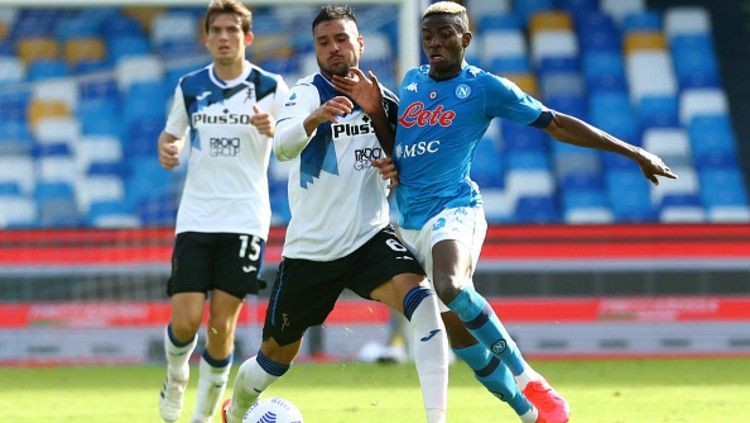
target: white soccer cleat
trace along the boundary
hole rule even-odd
[[[160,415],[165,422],[171,423],[175,422],[179,419],[183,406],[185,389],[189,380],[186,379],[182,380],[168,376],[160,393],[159,406]]]

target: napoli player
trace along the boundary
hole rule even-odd
[[[658,185],[657,175],[676,178],[660,158],[573,117],[546,108],[511,82],[464,63],[464,54],[472,39],[465,7],[453,2],[439,2],[427,7],[422,20],[422,46],[430,64],[408,70],[399,89],[400,104],[393,158],[377,162],[384,176],[396,166],[400,181],[396,191],[402,239],[418,255],[442,303],[443,316],[453,351],[475,371],[476,378],[491,392],[509,404],[524,422],[567,422],[570,414],[569,405],[523,358],[518,348],[485,298],[474,290],[472,278],[487,228],[478,187],[469,176],[474,149],[495,116],[544,130],[557,140],[581,146],[615,152],[637,161],[647,179]],[[348,94],[353,92],[354,82],[336,79],[337,86]]]

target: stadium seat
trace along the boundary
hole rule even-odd
[[[605,195],[602,190],[588,189],[564,189],[561,194],[562,200],[562,209],[565,222],[571,224],[600,224],[613,222],[614,217],[610,209]]]
[[[44,144],[62,142],[71,145],[72,149],[76,147],[81,135],[81,128],[80,123],[77,118],[71,117],[54,117],[50,118],[40,118],[32,128],[32,132],[37,142]]]
[[[705,221],[707,217],[704,209],[701,204],[700,199],[694,195],[666,195],[662,201],[659,210],[659,221],[663,223],[701,223]]]
[[[122,106],[123,126],[128,129],[132,126],[132,122],[143,119],[149,119],[162,120],[162,124],[167,111],[167,90],[162,81],[151,81],[147,82],[137,82],[130,86],[123,100]]]
[[[155,55],[148,54],[146,55],[139,55],[124,57],[117,62],[116,69],[116,78],[121,92],[128,92],[132,84],[140,82],[158,83],[162,83],[165,74],[163,62]],[[164,95],[164,87],[158,89],[160,95]]]
[[[701,115],[726,115],[729,113],[728,102],[726,95],[722,89],[690,89],[685,90],[680,93],[679,105],[680,123],[684,126],[688,125],[694,116]]]
[[[621,54],[613,51],[591,51],[584,54],[582,60],[582,69],[586,84],[589,90],[595,91],[600,90],[623,90],[627,89],[627,85],[624,72],[625,66]]]
[[[40,119],[50,117],[48,118],[57,117],[67,117],[71,115],[70,109],[66,103],[62,101],[44,101],[35,99],[29,103],[27,113],[27,120],[30,125],[31,126],[35,125]]]
[[[648,94],[641,97],[638,103],[637,108],[641,128],[651,128],[655,127],[668,128],[679,126],[678,107],[677,97],[673,95],[652,95]]]
[[[471,178],[481,187],[501,188],[504,186],[502,162],[499,159],[499,152],[492,139],[488,137],[484,137],[478,144],[475,151],[474,158],[471,169]]]
[[[106,57],[106,50],[104,42],[100,39],[96,37],[91,37],[87,38],[73,38],[66,41],[63,45],[63,56],[65,60],[70,67],[74,67],[79,63],[85,61],[103,61]]]
[[[36,177],[33,158],[26,154],[19,155],[3,154],[0,157],[0,183],[14,183],[18,185],[23,194],[30,194],[33,190],[36,183]]]
[[[497,56],[492,58],[489,63],[485,66],[487,70],[496,74],[504,76],[507,74],[528,74],[531,70],[527,56]]]
[[[573,28],[572,20],[570,16],[566,11],[558,10],[544,10],[542,11],[532,13],[528,26],[529,33],[532,35],[544,30],[558,30],[571,31]]]
[[[123,154],[121,145],[118,139],[114,137],[103,135],[82,136],[78,141],[77,146],[76,163],[80,172],[87,172],[92,163],[120,163],[123,159]]]
[[[503,145],[502,149],[504,153],[511,151],[530,151],[546,154],[550,140],[548,135],[537,128],[522,125],[509,121],[503,121],[500,125],[500,132],[502,136]]]
[[[565,113],[583,120],[588,120],[587,101],[583,95],[551,95],[553,96],[545,95],[544,99],[544,103],[548,108]]]
[[[10,56],[0,55],[0,87],[7,85],[17,84],[23,81],[26,77],[26,68],[22,61],[18,57]]]
[[[157,17],[163,15],[165,12],[165,8],[160,6],[155,6],[126,6],[121,9],[124,16],[131,18],[138,22],[141,28],[143,28],[144,32],[150,32],[154,30],[153,24]]]
[[[494,58],[499,57],[527,57],[527,46],[525,38],[522,32],[518,30],[494,30],[486,32],[482,37],[479,54],[484,63],[491,63]]]
[[[645,130],[643,136],[643,148],[662,158],[668,166],[675,168],[693,166],[693,162],[689,139],[684,129],[675,127],[673,128],[650,128]]]
[[[18,57],[27,65],[39,60],[52,60],[59,59],[60,47],[57,41],[53,38],[39,36],[41,37],[28,38],[24,38],[18,41],[17,48]]]
[[[551,167],[548,156],[545,150],[520,150],[519,149],[506,151],[503,156],[506,168],[510,171],[527,170],[543,170],[550,171]]]
[[[667,43],[665,38],[661,32],[651,31],[634,31],[624,35],[623,49],[626,57],[636,51],[652,51],[663,52],[667,50]]]
[[[699,169],[698,174],[701,187],[701,198],[705,207],[710,210],[716,207],[744,207],[748,206],[748,199],[743,177],[739,168],[733,167],[725,167],[723,168],[707,168]]]
[[[655,10],[642,10],[629,13],[625,15],[622,21],[621,26],[624,32],[643,31],[662,31],[662,18],[661,13]]]
[[[99,228],[134,228],[142,226],[140,220],[124,202],[118,201],[104,201],[91,203],[86,219],[88,225]]]
[[[682,167],[670,166],[671,170],[680,177],[678,179],[666,181],[657,185],[650,184],[650,197],[653,204],[663,206],[663,199],[672,196],[688,196],[697,199],[700,191],[700,186],[697,174],[693,167]],[[699,203],[689,205],[701,205]]]
[[[7,228],[29,228],[36,227],[39,223],[37,206],[32,198],[25,196],[11,196],[7,197],[0,197],[0,227]]]
[[[122,122],[118,121],[121,116],[119,100],[111,98],[104,97],[97,99],[93,99],[81,100],[78,108],[77,115],[81,124],[81,132],[86,135],[95,135],[119,137],[122,132]]]
[[[167,42],[177,40],[183,40],[197,42],[199,38],[199,21],[195,16],[189,13],[168,11],[155,17],[150,35],[153,44],[158,48]]]
[[[565,57],[576,58],[579,54],[577,38],[574,32],[569,30],[541,30],[532,35],[531,42],[531,53],[535,63],[538,64],[545,58],[550,57]]]
[[[54,182],[52,183],[63,182],[73,184],[80,175],[77,168],[73,153],[67,154],[46,154],[39,156],[36,160],[36,170],[39,183],[44,182]]]
[[[626,93],[618,91],[600,91],[589,94],[589,115],[592,124],[628,142],[640,145],[640,129],[637,117],[631,106],[630,101]]]
[[[583,96],[585,93],[585,84],[579,72],[549,72],[541,75],[540,79],[541,85],[541,90],[544,97],[574,96]]]
[[[639,170],[611,170],[607,172],[605,177],[609,201],[616,221],[621,222],[650,222],[655,220],[656,216],[650,198],[649,187],[649,183]]]
[[[674,74],[672,61],[670,56],[666,51],[640,50],[631,50],[626,58],[627,76],[629,84],[632,101],[637,105],[644,96],[675,96],[677,93],[677,83]]]
[[[106,46],[109,58],[112,63],[116,64],[122,59],[131,56],[141,56],[150,54],[151,49],[147,39],[143,36],[129,35],[119,35],[114,38],[109,39]]]
[[[535,13],[543,11],[554,9],[554,4],[553,0],[525,0],[523,1],[514,1],[514,10],[519,16],[519,17],[524,24],[527,24]]]
[[[681,89],[698,88],[714,88],[720,86],[720,78],[718,68],[718,62],[713,46],[713,40],[709,35],[699,34],[681,34],[670,38],[670,48],[679,85]]]
[[[676,35],[691,34],[709,34],[711,31],[711,22],[709,14],[707,10],[701,7],[684,7],[671,7],[666,9],[664,21],[664,31],[670,38]]]
[[[699,115],[692,118],[688,126],[688,132],[693,156],[696,166],[700,168],[711,166],[724,166],[736,164],[737,148],[735,136],[728,115]]]
[[[621,36],[619,28],[610,15],[599,12],[592,12],[576,20],[577,33],[582,35],[579,38],[581,50],[584,54],[595,52],[609,52],[621,54],[622,45]]]
[[[82,223],[78,212],[73,189],[69,183],[59,182],[39,182],[35,188],[34,197],[37,204],[39,216],[39,224],[45,227],[76,227]]]
[[[487,32],[495,30],[519,30],[523,28],[523,24],[518,15],[512,12],[494,10],[483,13],[469,9],[469,12],[475,16],[473,20],[476,24],[477,31],[479,35],[485,34]],[[475,13],[481,13],[478,15]]]
[[[84,214],[88,214],[91,204],[95,202],[112,201],[121,201],[125,199],[125,191],[122,179],[116,176],[89,176],[80,178],[75,181],[75,196],[78,209]]]
[[[58,20],[55,30],[56,37],[55,38],[66,44],[70,40],[75,39],[97,37],[99,36],[101,23],[99,20],[89,19],[89,17],[76,15]]]
[[[552,196],[555,192],[555,179],[553,175],[549,170],[539,169],[521,169],[519,170],[508,170],[505,175],[505,183],[507,200],[514,210],[518,199],[525,196],[529,197]]]
[[[600,0],[600,7],[602,11],[610,15],[618,22],[622,22],[627,15],[634,13],[643,12],[645,9],[645,0]]]
[[[78,97],[78,85],[76,81],[70,78],[41,81],[32,85],[32,99],[48,102],[63,102],[68,110],[72,112],[77,109]]]
[[[560,218],[557,205],[553,196],[521,196],[517,201],[513,216],[513,223],[547,224],[558,223]]]
[[[520,89],[529,94],[536,97],[539,95],[539,89],[536,77],[533,73],[524,72],[526,73],[508,73],[501,75],[516,84]]]
[[[486,0],[468,0],[466,4],[467,11],[476,19],[489,14],[498,13],[507,13],[512,12],[513,7],[512,0],[495,0],[491,2],[487,2]]]
[[[711,208],[708,212],[708,221],[715,223],[746,223],[750,222],[750,207],[746,206],[718,206]]]
[[[63,60],[57,59],[39,59],[29,64],[27,76],[28,80],[32,82],[67,77],[70,73],[68,66]]]
[[[600,153],[591,149],[587,149],[560,142],[555,142],[552,144],[554,169],[558,180],[564,181],[567,174],[574,173],[599,174],[603,169],[603,165]]]

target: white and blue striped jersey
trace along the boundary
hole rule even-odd
[[[429,66],[425,65],[408,71],[399,89],[400,107],[393,158],[399,172],[400,183],[395,190],[398,208],[399,226],[408,229],[420,229],[428,220],[447,208],[460,207],[474,207],[482,203],[478,187],[470,178],[470,171],[475,149],[493,118],[498,117],[511,120],[524,125],[534,123],[542,114],[543,106],[540,102],[519,89],[513,82],[475,67],[464,64],[460,74],[453,78],[437,81],[428,76]]]
[[[387,183],[381,179],[378,170],[371,167],[371,160],[386,155],[380,145],[370,118],[356,104],[352,113],[338,118],[338,123],[324,122],[308,137],[303,125],[305,119],[316,109],[331,98],[341,95],[322,74],[317,73],[301,79],[292,89],[279,119],[274,141],[274,152],[279,160],[292,160],[288,186],[288,195],[291,217],[287,230],[283,253],[284,257],[317,261],[330,261],[346,256],[364,244],[389,223],[389,208],[387,200]],[[398,105],[395,95],[383,89],[385,112],[394,127]]]
[[[254,105],[277,118],[289,90],[281,77],[267,72],[246,61],[245,70],[238,78],[225,82],[216,76],[213,64],[181,77],[175,91],[173,105],[164,131],[178,138],[187,133],[190,147],[187,176],[176,221],[176,233],[191,231],[214,233],[220,232],[252,234],[267,240],[271,215],[267,174],[272,144],[272,139],[262,134],[250,123]]]

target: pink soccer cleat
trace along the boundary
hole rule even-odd
[[[567,402],[543,377],[536,381],[529,382],[523,392],[529,401],[537,408],[538,416],[536,423],[565,423],[569,421],[570,412],[570,408]]]

